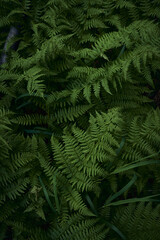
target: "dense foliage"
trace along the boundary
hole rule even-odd
[[[0,74],[0,240],[117,240],[121,239],[132,240],[160,240],[160,161],[159,157],[160,133],[160,0],[32,0],[0,0],[0,29],[1,33],[0,52],[1,56],[6,56],[6,62],[1,60]],[[18,34],[14,36],[5,44],[11,26],[16,28]]]

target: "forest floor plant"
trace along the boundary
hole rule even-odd
[[[1,56],[0,67],[0,240],[136,240],[160,240],[160,149],[160,38],[160,0],[32,0],[0,0],[0,29],[1,33],[0,52]]]

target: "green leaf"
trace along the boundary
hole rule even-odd
[[[103,204],[106,206],[114,206],[119,205],[117,206],[124,204],[139,202],[153,201],[154,202],[160,202],[160,200],[154,199],[150,199],[150,198],[158,196],[160,196],[160,194],[156,194],[156,195],[149,196],[142,198],[134,198],[130,199],[122,200],[107,204]]]
[[[26,93],[24,94],[23,94],[16,98],[16,101],[21,98],[29,96],[35,96],[36,94],[35,93],[29,94],[30,93]],[[48,97],[49,95],[48,94],[44,94],[44,97]]]
[[[24,213],[34,211],[32,210],[36,210],[35,209],[33,205],[29,205],[31,206],[28,206],[24,212]]]
[[[43,130],[41,131],[45,130],[43,131],[47,130],[47,128],[37,127],[35,127],[34,130]]]
[[[121,143],[120,142],[120,146],[116,151],[117,156],[119,154],[121,150],[124,145],[125,141],[125,138],[123,136]]]
[[[108,222],[105,223],[113,230],[124,240],[126,240],[126,238],[120,231],[116,226]]]
[[[112,95],[113,95],[110,90],[109,87],[107,79],[102,79],[101,82],[102,86],[106,92]]]
[[[151,164],[160,164],[160,160],[149,160],[151,161],[146,160],[148,161],[143,161],[133,164],[127,164],[122,167],[118,168],[112,172],[111,171],[110,175],[119,173],[130,170],[131,169],[142,166],[145,166]]]
[[[123,45],[123,46],[117,58],[118,58],[123,54],[125,49],[125,45]]]
[[[24,131],[27,133],[37,134],[38,133],[43,134],[52,135],[52,133],[47,131],[33,130],[29,130],[25,129]]]
[[[132,179],[131,179],[129,183],[125,186],[118,192],[114,194],[114,195],[109,197],[105,203],[106,204],[110,203],[110,202],[121,195],[126,191],[133,185],[137,178],[136,174],[135,173]]]
[[[18,110],[23,107],[31,103],[30,102],[30,101],[27,102],[22,104],[15,109]]]
[[[42,218],[42,219],[46,221],[46,220],[43,209],[42,208],[38,208],[36,211],[37,215]]]
[[[99,98],[100,90],[100,84],[101,83],[97,82],[93,84],[93,88],[95,96],[98,98]]]
[[[56,172],[53,178],[54,182],[53,180],[53,187],[55,200],[56,206],[58,213],[60,213],[60,207],[57,193],[56,179],[56,174],[57,174]]]
[[[45,197],[50,207],[55,214],[56,212],[56,211],[53,206],[50,200],[48,193],[42,180],[40,176],[39,175],[39,179],[41,186],[42,186]]]
[[[88,201],[89,204],[91,208],[93,213],[97,216],[98,216],[97,210],[95,208],[92,201],[91,200],[88,194],[85,195],[87,196],[85,196],[87,201]]]
[[[105,60],[109,61],[108,57],[103,53],[102,53],[99,55],[105,59]]]
[[[86,85],[84,88],[83,93],[86,100],[90,103],[91,103],[91,98],[90,100],[91,96],[91,86],[90,85]]]
[[[78,96],[81,91],[81,89],[73,89],[71,92],[71,96],[70,97],[71,101],[75,104]]]

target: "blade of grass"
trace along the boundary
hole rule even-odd
[[[30,94],[28,93],[24,93],[26,94],[22,94],[18,97],[17,97],[15,101],[18,102],[16,101],[20,99],[21,98],[26,97],[30,96],[28,97],[32,96],[35,96],[35,93]],[[48,97],[49,95],[48,94],[44,94],[44,97]]]
[[[39,175],[39,179],[41,186],[42,186],[45,197],[51,209],[55,214],[56,212],[56,211],[53,206],[50,200],[48,193],[44,184],[40,176]]]
[[[114,225],[105,220],[102,216],[100,216],[95,208],[93,203],[88,194],[86,194],[86,198],[91,208],[93,213],[98,217],[100,217],[101,221],[103,222],[107,225],[113,230],[120,236],[122,236],[120,237],[124,240],[126,240],[125,236],[121,233],[119,229]]]
[[[15,109],[18,110],[23,107],[31,103],[30,102],[30,101],[27,102],[22,104]]]
[[[149,161],[144,161],[136,163],[131,164],[127,164],[121,167],[116,169],[112,172],[111,171],[110,175],[119,173],[130,170],[131,169],[136,168],[141,166],[145,166],[151,164],[160,164],[160,160],[151,160]]]
[[[56,174],[57,174],[56,172],[53,178],[54,182],[53,180],[53,187],[55,200],[56,206],[58,213],[60,213],[60,207],[57,193],[56,179]]]
[[[116,226],[108,222],[105,223],[113,230],[124,240],[126,240],[126,238]]]
[[[126,46],[124,44],[117,58],[119,58],[124,52]]]
[[[131,179],[129,183],[125,186],[118,192],[114,194],[114,195],[109,197],[105,203],[106,204],[108,204],[113,200],[121,195],[131,187],[137,179],[137,177],[135,173],[132,179]]]
[[[117,156],[119,154],[121,150],[124,145],[125,141],[125,138],[123,136],[121,143],[120,142],[120,146],[116,151]]]
[[[124,204],[139,202],[151,201],[160,202],[160,200],[154,199],[150,199],[150,198],[158,196],[160,196],[160,194],[156,194],[156,195],[149,196],[142,198],[134,198],[130,199],[122,200],[107,204],[104,204],[104,206],[114,206],[119,205],[117,206]]]
[[[43,134],[52,135],[53,133],[47,131],[33,130],[29,130],[25,129],[24,131],[27,133],[31,133],[34,134],[39,133]]]
[[[97,216],[98,216],[97,210],[95,208],[93,203],[90,198],[88,194],[85,195],[87,196],[85,196],[87,201],[88,201],[89,204],[91,208],[93,213]]]

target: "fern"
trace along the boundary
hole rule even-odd
[[[159,63],[160,55],[159,46],[160,42],[159,19],[159,0],[152,1],[146,0],[135,1],[129,0],[109,1],[71,0],[60,1],[54,0],[24,0],[20,1],[16,0],[7,1],[1,0],[0,5],[0,11],[1,15],[0,28],[2,35],[0,47],[1,58],[0,85],[0,201],[0,236],[1,240],[10,239],[32,240],[69,239],[77,240],[108,239],[113,240],[124,239],[159,239],[159,138],[159,107],[158,103],[159,91]],[[10,27],[18,30],[17,35],[8,42]],[[18,47],[16,51],[12,48],[13,43]]]

